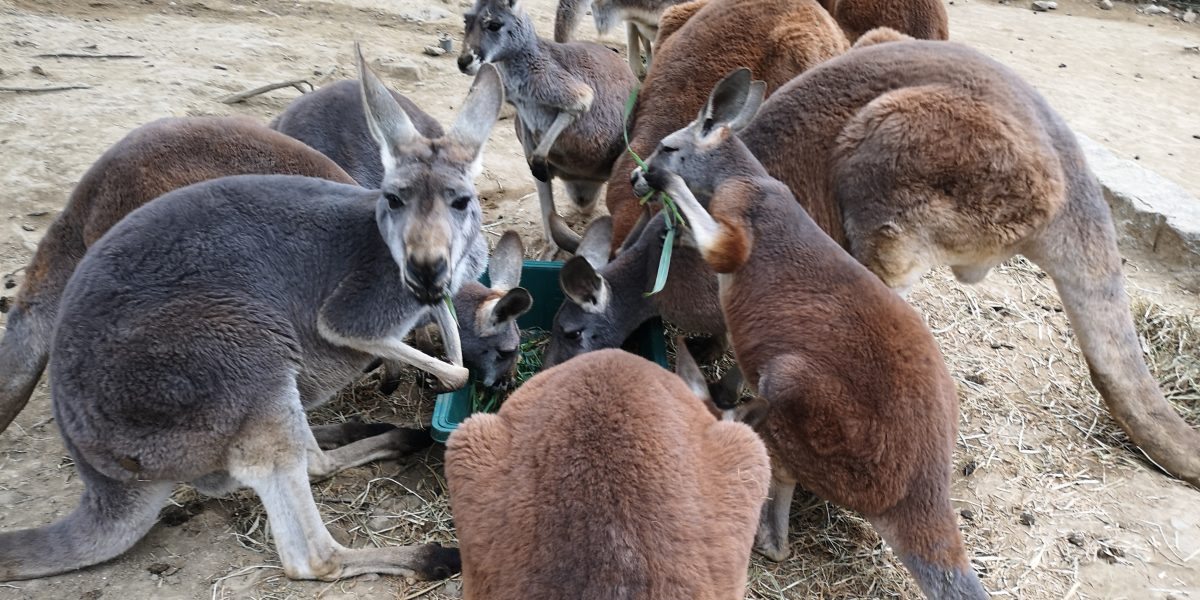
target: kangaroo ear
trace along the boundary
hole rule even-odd
[[[523,288],[517,287],[511,289],[493,305],[489,319],[490,325],[497,328],[519,317],[529,311],[533,304],[531,294]]]
[[[524,253],[523,246],[519,235],[516,231],[510,230],[504,233],[497,244],[489,261],[488,273],[492,289],[507,291],[517,287],[520,282]]]
[[[762,93],[765,89],[765,83],[757,95],[759,100],[751,106],[747,105],[754,95],[750,69],[740,68],[726,75],[714,88],[699,116],[702,127],[701,134],[706,135],[721,126],[735,127],[735,123],[739,122],[739,116],[745,111],[749,110],[749,115],[746,119],[747,124],[761,103]]]
[[[676,336],[675,340],[676,356],[675,372],[684,382],[694,394],[708,406],[713,404],[708,385],[698,365],[688,349],[685,336]],[[714,405],[710,411],[716,407]]]
[[[604,311],[608,302],[608,291],[607,284],[588,261],[583,256],[575,256],[568,260],[563,266],[560,272],[560,284],[567,297],[586,311],[594,313],[600,313]]]
[[[608,216],[602,216],[592,221],[587,228],[577,248],[576,255],[585,259],[595,269],[600,269],[608,263],[611,248],[612,230],[612,218]]]
[[[399,148],[405,146],[421,136],[406,113],[383,83],[368,66],[359,45],[356,41],[355,49],[363,106],[369,131],[381,150],[381,158],[386,169],[391,167],[399,153]]]
[[[500,75],[494,65],[484,64],[478,72],[464,102],[448,135],[460,141],[472,149],[476,162],[481,158],[484,145],[499,115],[504,99],[504,91]]]
[[[766,85],[765,81],[752,81],[748,89],[746,99],[741,109],[735,118],[729,122],[729,127],[735,132],[740,131],[749,125],[764,101]]]
[[[719,381],[710,386],[709,391],[713,399],[714,404],[723,410],[734,409],[740,403],[743,376],[739,366],[735,365],[726,371]]]

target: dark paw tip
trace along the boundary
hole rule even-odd
[[[410,451],[415,451],[430,447],[434,442],[429,429],[403,429],[404,437],[404,442]]]
[[[383,395],[387,396],[390,395],[397,390],[400,384],[400,379],[387,379],[381,381],[378,387],[378,392]]]
[[[428,553],[425,566],[421,573],[426,579],[431,580],[444,579],[462,571],[460,549],[452,547],[443,547],[439,544],[427,544]]]

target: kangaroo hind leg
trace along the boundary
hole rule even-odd
[[[1131,313],[1112,221],[1097,184],[1087,173],[1076,178],[1071,207],[1026,248],[1025,254],[1046,271],[1054,283],[1088,366],[1092,380],[1112,416],[1126,433],[1155,464],[1176,477],[1200,488],[1200,431],[1183,419],[1165,399],[1157,381],[1147,367]]]
[[[909,495],[883,514],[869,518],[876,529],[894,550],[915,579],[927,598],[934,600],[983,600],[989,597],[968,561],[953,509],[944,485],[914,486]]]
[[[262,415],[231,447],[228,470],[230,475],[256,492],[264,504],[285,575],[294,579],[317,579],[331,581],[367,573],[399,575],[412,579],[428,579],[449,576],[460,568],[457,551],[436,545],[359,549],[348,549],[336,543],[323,523],[309,485],[308,451],[317,445],[306,422],[295,390],[272,414]]]
[[[1045,135],[1014,115],[966,92],[943,85],[926,85],[897,90],[879,96],[856,113],[839,133],[831,160],[834,198],[840,209],[850,253],[892,288],[908,288],[932,267],[948,263],[961,281],[974,283],[982,279],[990,268],[1015,254],[1059,213],[1065,205],[1065,177],[1059,156]]]
[[[86,487],[77,508],[64,519],[45,527],[0,533],[0,581],[7,581],[36,578],[62,573],[105,562],[124,553],[145,535],[155,523],[160,510],[175,486],[170,481],[119,481],[111,479],[92,468],[68,442],[68,449],[75,460],[77,470]]]

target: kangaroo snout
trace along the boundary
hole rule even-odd
[[[405,269],[406,281],[410,289],[422,301],[429,304],[434,304],[442,298],[449,280],[449,270],[447,261],[442,255],[428,259],[422,260],[411,257],[406,261]]]
[[[652,190],[649,184],[646,180],[642,167],[637,167],[631,172],[630,181],[634,194],[639,197],[643,197],[651,192]]]
[[[466,49],[457,59],[458,68],[463,74],[473,75],[478,72],[481,62],[475,52]]]

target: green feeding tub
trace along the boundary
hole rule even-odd
[[[554,316],[565,298],[559,284],[559,273],[563,263],[559,262],[525,260],[523,266],[520,285],[529,291],[533,299],[533,308],[517,320],[521,330],[539,329],[549,332],[552,328]],[[432,421],[432,437],[443,444],[463,420],[470,416],[472,409],[471,391],[475,385],[472,379],[463,389],[437,395]],[[665,368],[669,368],[666,351],[666,342],[661,320],[655,319],[643,325],[630,336],[625,348],[656,362]],[[490,283],[486,274],[480,280],[485,286]]]

